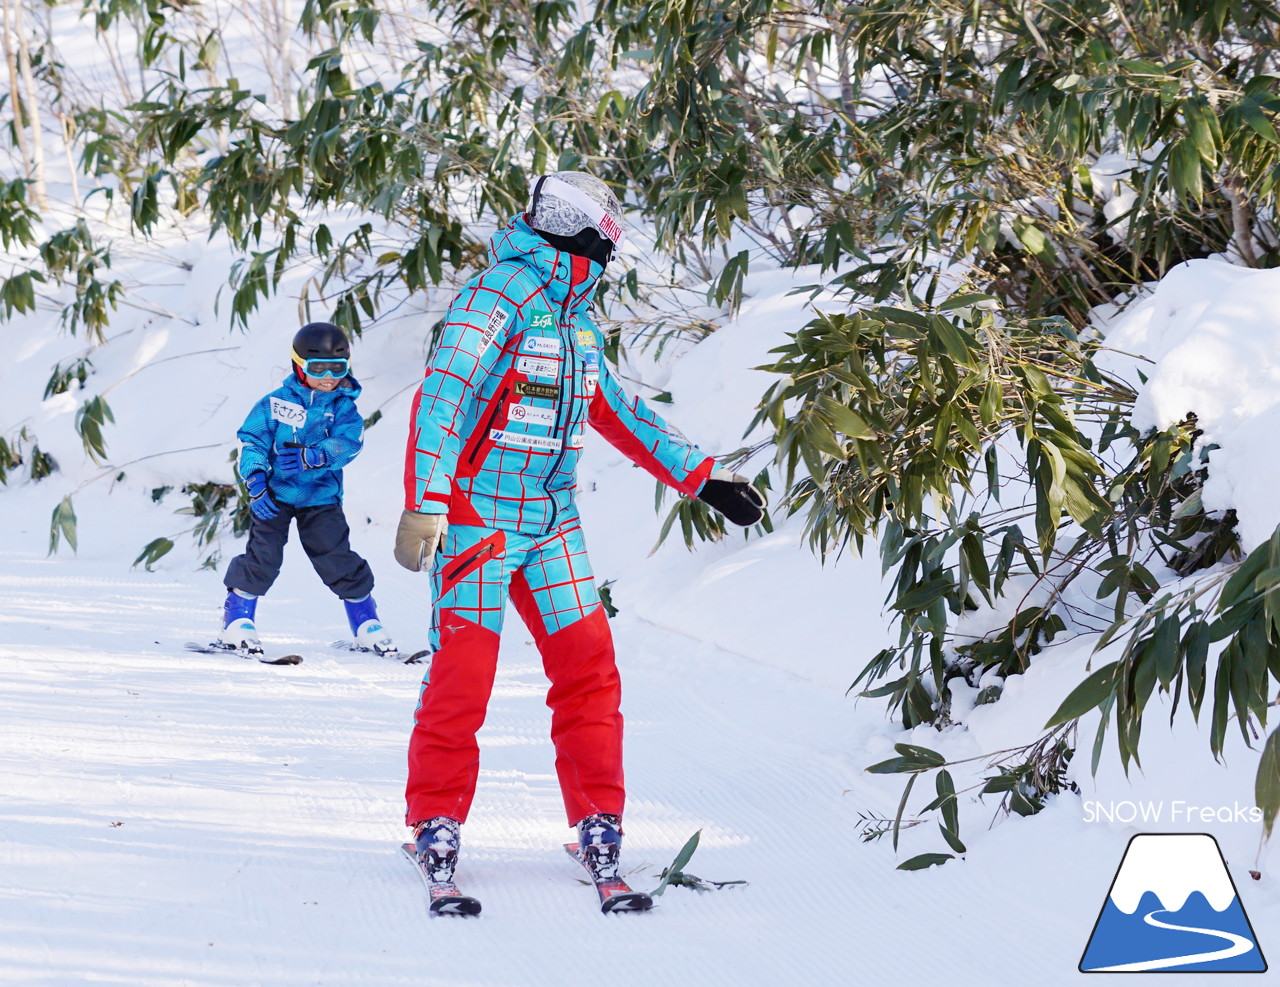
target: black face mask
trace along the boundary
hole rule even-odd
[[[536,231],[540,236],[557,249],[595,261],[603,267],[607,266],[613,254],[614,243],[601,235],[593,227],[589,226],[571,236],[548,233],[540,230]]]

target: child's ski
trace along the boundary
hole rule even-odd
[[[302,655],[290,654],[273,658],[260,651],[252,651],[213,643],[205,645],[194,642],[187,642],[185,646],[187,650],[204,654],[223,654],[234,655],[245,658],[255,658],[262,663],[278,665],[296,665],[303,661]]]
[[[423,650],[412,653],[406,656],[395,648],[384,650],[356,646],[350,641],[339,640],[331,643],[331,647],[336,650],[363,653],[370,653],[396,660],[404,664],[416,664],[431,654],[430,650]]]
[[[605,914],[615,911],[642,911],[650,909],[653,905],[653,900],[648,893],[634,891],[622,880],[618,878],[597,880],[583,859],[577,843],[564,844],[566,852],[586,869],[598,893],[601,910]]]
[[[462,894],[454,882],[437,882],[432,880],[419,861],[414,843],[404,843],[401,847],[402,852],[413,864],[422,879],[430,897],[430,915],[478,915],[481,911],[481,904],[478,899]]]

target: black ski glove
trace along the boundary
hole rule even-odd
[[[747,479],[722,468],[707,479],[696,497],[706,503],[735,524],[745,527],[759,523],[763,519],[764,497]]]

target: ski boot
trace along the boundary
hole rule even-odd
[[[452,818],[440,816],[417,824],[414,828],[414,841],[419,862],[424,872],[432,883],[452,882],[460,850],[460,824]]]
[[[609,814],[594,814],[583,819],[577,824],[578,844],[582,862],[596,882],[618,880],[621,839],[620,817]]]
[[[247,657],[263,657],[263,650],[256,627],[255,620],[257,597],[232,588],[224,602],[223,627],[215,646],[228,651],[233,651]]]
[[[353,639],[353,650],[370,652],[399,659],[400,654],[389,634],[382,625],[376,610],[376,605],[371,594],[357,600],[343,600]]]
[[[460,823],[449,817],[439,816],[417,824],[414,828],[414,853],[416,862],[427,885],[431,901],[430,910],[432,915],[475,915],[481,912],[480,900],[462,893],[454,882],[454,874],[460,850]]]
[[[650,894],[632,890],[620,874],[621,821],[619,816],[610,814],[593,814],[577,823],[578,844],[566,844],[565,850],[587,870],[598,894],[601,911],[607,914],[616,911],[646,911],[654,905]]]

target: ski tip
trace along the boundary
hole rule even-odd
[[[431,653],[429,649],[425,649],[413,653],[403,659],[403,664],[415,664],[419,663],[424,659],[430,656]]]

